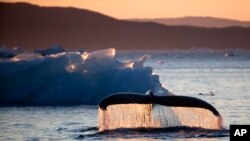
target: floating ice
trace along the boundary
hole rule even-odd
[[[53,46],[51,47],[46,49],[40,50],[42,49],[38,50],[40,49],[35,50],[35,52],[41,54],[43,56],[55,54],[64,52],[64,49],[60,46]]]
[[[11,60],[14,61],[28,61],[42,59],[43,58],[40,54],[30,53],[21,53],[23,54],[19,54],[12,58]]]
[[[0,58],[11,58],[22,52],[18,47],[11,49],[4,47],[0,47]]]
[[[48,54],[44,56],[34,53],[28,53],[21,54],[9,59],[0,60],[0,105],[64,105],[87,104],[97,104],[103,98],[111,93],[120,92],[133,92],[144,93],[149,89],[157,93],[158,90],[166,90],[162,88],[157,75],[152,74],[152,67],[143,67],[143,62],[145,62],[148,57],[144,57],[135,62],[131,61],[125,62],[121,62],[116,59],[114,47],[109,49],[91,52],[62,52],[55,54]],[[135,68],[135,64],[139,64]]]

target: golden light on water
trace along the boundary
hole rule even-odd
[[[103,110],[99,109],[99,131],[116,129],[119,128],[133,128],[146,127],[144,128],[151,127],[160,127],[160,125],[155,124],[151,117],[152,109],[152,104],[120,104],[118,105],[112,105],[107,107],[107,110]]]
[[[158,105],[146,104],[120,104],[116,105],[111,105],[107,107],[107,110],[103,110],[99,109],[99,131],[109,130],[123,128],[157,128],[176,127],[180,126],[195,127],[199,127],[207,129],[220,129],[223,127],[222,118],[216,116],[210,111],[206,109],[200,108],[174,107],[170,107]]]

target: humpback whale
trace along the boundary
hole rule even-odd
[[[101,100],[99,104],[99,108],[103,109],[101,110],[106,110],[109,105],[122,104],[158,104],[166,106],[179,107],[191,107],[202,108],[210,110],[215,116],[220,117],[220,113],[210,104],[200,99],[194,97],[186,96],[166,95],[153,95],[153,93],[151,92],[147,92],[145,96],[145,94],[137,93],[124,92],[120,93],[115,93],[108,96]]]

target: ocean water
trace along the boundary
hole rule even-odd
[[[144,64],[153,68],[153,73],[158,75],[163,86],[176,95],[183,95],[196,97],[211,103],[221,114],[224,120],[224,129],[220,130],[211,130],[196,128],[177,128],[162,129],[118,130],[107,132],[98,132],[98,107],[85,105],[61,107],[0,107],[0,140],[30,140],[34,141],[43,140],[141,140],[181,140],[229,140],[229,124],[249,124],[250,116],[250,53],[246,52],[236,52],[234,56],[225,57],[225,52],[135,52],[124,52],[117,55],[118,59],[122,60],[126,60],[130,59],[135,60],[144,54],[148,54],[152,57]]]

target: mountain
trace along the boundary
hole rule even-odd
[[[168,26],[152,22],[140,22],[120,20],[98,13],[86,10],[69,7],[64,8],[60,7],[41,7],[25,3],[0,3],[0,45],[4,45],[8,47],[13,47],[18,46],[27,49],[37,49],[46,48],[52,45],[60,45],[67,49],[74,49],[83,48],[87,50],[93,50],[113,47],[120,50],[165,49],[189,49],[194,47],[199,48],[209,48],[216,49],[235,48],[250,49],[250,28],[248,27],[207,28],[184,26]]]
[[[237,26],[246,27],[250,27],[250,21],[241,21],[228,19],[209,17],[182,17],[180,18],[164,18],[146,19],[127,19],[133,21],[139,21],[148,22],[150,21],[166,25],[179,26],[183,25],[190,26],[203,27],[214,28],[212,27],[219,28]]]

